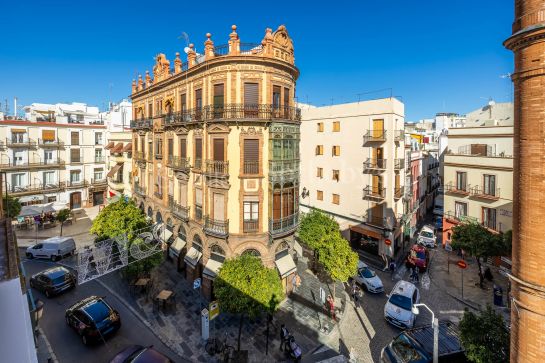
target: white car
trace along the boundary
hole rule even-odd
[[[426,225],[421,230],[418,235],[417,240],[417,244],[427,247],[433,248],[436,247],[436,236],[433,227]]]
[[[384,308],[384,318],[390,323],[402,329],[413,328],[417,316],[412,312],[413,305],[420,302],[420,296],[419,289],[414,284],[400,279],[396,284],[388,296],[388,300]]]
[[[359,284],[367,289],[367,291],[374,293],[380,293],[384,291],[383,283],[373,270],[371,270],[364,262],[358,261],[358,273],[354,276],[354,280]]]

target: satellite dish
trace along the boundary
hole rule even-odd
[[[187,55],[191,49],[188,47],[184,47],[184,51]]]

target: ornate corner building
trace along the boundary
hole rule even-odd
[[[152,77],[148,72],[132,84],[133,117],[132,127],[133,163],[133,196],[142,210],[156,222],[166,224],[165,240],[169,245],[169,254],[189,281],[203,276],[203,294],[209,298],[213,296],[213,280],[224,259],[247,253],[259,256],[267,267],[277,266],[286,290],[291,285],[286,283],[296,267],[287,250],[293,246],[293,235],[298,225],[300,110],[294,107],[295,85],[300,71],[295,67],[293,44],[284,25],[275,30],[267,29],[260,44],[242,43],[233,25],[227,45],[215,46],[209,33],[204,44],[203,54],[199,54],[191,43],[186,49],[187,61],[183,63],[178,52],[172,68],[164,54],[157,55]]]
[[[510,278],[512,287],[511,332],[511,362],[537,363],[545,361],[545,276],[543,272],[543,262],[545,258],[543,238],[545,234],[544,209],[545,198],[543,182],[545,178],[545,169],[543,165],[543,152],[545,136],[545,120],[543,116],[545,105],[545,0],[515,0],[515,20],[512,27],[512,36],[504,42],[505,46],[515,53],[515,69],[512,78],[514,85],[514,114],[515,118],[514,133],[514,184],[512,274]]]

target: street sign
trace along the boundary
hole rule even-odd
[[[384,243],[386,244],[384,245],[390,246],[392,243],[390,239],[385,239]]]
[[[193,284],[193,288],[196,289],[200,288],[201,286],[201,278],[198,278],[194,280]]]
[[[451,251],[453,250],[451,245],[447,243],[446,245],[445,243],[445,248],[444,246],[445,251],[449,252],[453,252]]]
[[[325,291],[321,286],[319,290],[320,296],[320,301],[323,303],[321,304],[325,304],[326,297],[325,296]]]
[[[209,320],[212,320],[219,315],[219,305],[217,301],[214,301],[209,304]]]
[[[459,268],[463,269],[467,268],[467,263],[463,260],[459,260],[457,263],[458,267],[461,267]]]

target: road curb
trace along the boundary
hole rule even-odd
[[[57,358],[47,337],[41,328],[42,327],[37,327],[38,331],[46,346],[48,352],[50,356],[50,359],[52,363],[59,363],[59,361]]]

